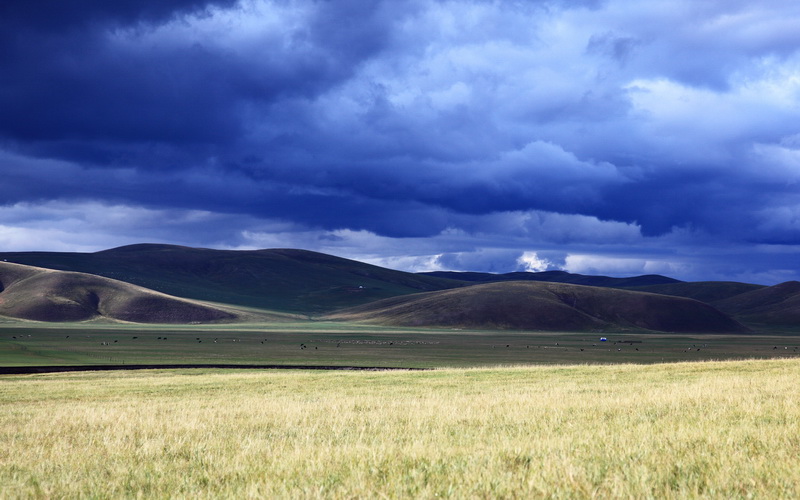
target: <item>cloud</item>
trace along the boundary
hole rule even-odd
[[[20,203],[0,208],[0,247],[7,251],[95,251],[133,243],[154,242],[227,249],[304,248],[411,272],[442,270],[498,272],[562,269],[580,273],[622,276],[646,273],[660,273],[687,280],[710,279],[736,279],[770,284],[798,277],[795,267],[797,247],[784,244],[724,246],[703,233],[679,230],[662,237],[648,237],[632,232],[629,240],[619,241],[614,236],[602,241],[589,234],[568,244],[546,231],[531,232],[529,220],[538,220],[538,215],[514,213],[474,216],[472,221],[461,221],[472,230],[449,228],[433,236],[400,238],[384,236],[365,230],[327,230],[277,219],[273,220],[195,210],[155,209],[138,206],[104,204],[88,201],[75,203],[59,202]],[[601,229],[606,223],[589,219],[583,223]],[[565,216],[566,225],[582,221],[574,216]]]
[[[418,1],[340,2],[257,0],[83,1],[66,7],[63,2],[11,0],[0,5],[0,166],[3,207],[28,207],[33,221],[40,206],[126,207],[168,214],[206,213],[209,237],[191,236],[192,224],[177,222],[176,240],[232,247],[270,241],[269,232],[322,249],[328,236],[375,246],[372,253],[348,247],[347,254],[404,266],[477,266],[513,270],[526,253],[563,266],[566,256],[598,256],[601,260],[574,259],[570,265],[622,270],[636,252],[657,252],[653,242],[668,243],[676,256],[642,257],[645,262],[675,263],[675,272],[696,276],[702,266],[697,249],[711,252],[730,266],[730,274],[768,275],[769,260],[755,244],[794,246],[799,240],[796,222],[800,105],[800,7],[787,0],[708,2],[547,1],[537,2]],[[135,232],[98,227],[97,241],[170,238],[154,219]],[[724,246],[766,259],[749,271],[739,256],[713,253]],[[405,258],[388,247],[413,241],[416,253]]]
[[[553,263],[546,259],[541,257],[535,252],[525,251],[518,259],[518,264],[521,270],[528,272],[540,272],[553,269]]]
[[[101,0],[82,0],[78,3],[66,4],[58,0],[40,0],[35,4],[21,0],[9,0],[0,5],[0,16],[4,30],[12,27],[44,33],[84,29],[88,26],[124,25],[159,22],[188,13],[202,12],[214,5],[220,7],[231,7],[237,0],[119,0],[111,3]]]
[[[612,275],[632,276],[646,274],[659,274],[671,276],[685,274],[687,268],[680,263],[664,259],[652,260],[648,259],[616,257],[597,255],[571,254],[566,257],[564,269],[573,273],[594,275],[608,273]]]
[[[240,216],[232,217],[228,215],[197,210],[151,209],[146,207],[103,203],[91,201],[75,202],[50,201],[42,203],[23,202],[0,207],[0,247],[5,251],[97,251],[118,246],[144,242],[173,243],[204,247],[222,247],[244,241],[241,231],[241,225],[265,231],[281,230],[287,228],[286,224],[248,219]]]

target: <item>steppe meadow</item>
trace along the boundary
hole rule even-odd
[[[358,372],[159,370],[7,376],[0,378],[0,481],[3,498],[660,498],[793,498],[800,495],[800,425],[800,363],[795,359],[636,365],[566,365],[393,372]]]

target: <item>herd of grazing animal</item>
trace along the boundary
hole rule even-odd
[[[549,346],[525,344],[526,349],[533,347],[539,349],[555,349],[561,351],[575,350],[582,352],[595,350],[607,341],[611,346],[606,350],[614,352],[622,352],[624,347],[632,347],[634,352],[640,352],[640,348],[633,345],[644,342],[639,340],[623,340],[613,341],[603,338],[601,344],[595,343],[590,344],[594,349],[589,349],[588,344],[583,347],[569,344],[563,345],[559,342],[555,342]],[[341,340],[331,339],[320,341],[324,342],[336,343],[336,348],[341,348],[343,343],[392,346],[396,344],[400,346],[414,344],[439,344],[439,342],[426,342],[400,340],[396,342],[392,341],[360,340]],[[713,347],[708,344],[692,344],[690,348],[687,344],[683,346],[677,345],[669,349],[673,349],[677,352],[701,352],[707,347],[713,352]],[[770,351],[791,351],[786,354],[799,355],[800,346],[784,346],[772,345]],[[243,339],[235,338],[225,338],[213,337],[213,343],[228,342],[241,343]],[[22,335],[18,334],[9,337],[13,341],[31,340],[31,335]],[[105,347],[120,343],[119,339],[99,341],[100,345]],[[492,348],[501,347],[512,349],[523,346],[509,344],[491,345]],[[211,338],[195,337],[196,343],[211,342]],[[299,349],[303,351],[311,347],[306,342],[299,343]],[[644,351],[652,353],[658,351],[658,347],[652,346]],[[168,341],[168,336],[158,336],[155,340]],[[269,343],[269,338],[257,339],[262,344]],[[140,336],[133,336],[129,338],[134,341],[139,340]],[[64,340],[70,340],[72,336],[66,335]],[[86,334],[85,339],[90,339],[93,337]],[[319,346],[314,345],[314,350],[319,350]],[[320,342],[319,340],[313,340],[309,343]],[[761,349],[770,349],[762,345]],[[583,343],[588,339],[581,339]]]

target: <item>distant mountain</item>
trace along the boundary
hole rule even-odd
[[[759,324],[787,326],[795,326],[800,325],[800,281],[790,281],[776,285],[761,288],[737,295],[715,302],[715,306],[743,321],[754,324]]]
[[[765,285],[760,285],[736,282],[712,281],[705,281],[701,282],[683,282],[631,287],[627,289],[637,291],[641,291],[690,298],[711,304],[744,293],[765,288]]]
[[[562,331],[587,331],[607,329],[639,329],[667,332],[696,333],[741,333],[747,331],[746,327],[707,304],[691,299],[615,289],[556,283],[518,281],[480,284],[464,288],[410,295],[383,300],[337,312],[327,317],[333,320],[356,321],[382,325],[444,327]]]
[[[139,244],[93,253],[28,252],[0,253],[0,260],[53,269],[89,273],[130,283],[175,296],[270,310],[306,314],[317,314],[399,295],[464,286],[464,283],[387,269],[359,262],[305,250],[283,249],[236,251],[191,248],[171,245]]]
[[[553,282],[603,287],[623,288],[640,286],[682,283],[678,280],[660,275],[647,275],[623,278],[574,274],[562,271],[528,272],[516,272],[501,274],[470,272],[433,271],[418,274],[433,277],[464,281],[485,283],[492,282],[517,281],[530,281]]]
[[[55,322],[83,321],[103,318],[138,323],[170,323],[181,324],[229,321],[239,319],[235,313],[207,305],[151,291],[131,284],[83,273],[58,271],[4,262],[0,262],[0,315],[20,319]]]

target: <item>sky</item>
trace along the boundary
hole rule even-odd
[[[322,0],[3,0],[0,11],[0,251],[95,251],[143,241],[222,249],[304,248],[407,271],[458,270],[495,272],[555,270],[615,276],[662,274],[685,280],[728,280],[767,284],[800,279],[800,9],[796,0],[651,0],[544,0],[540,1]]]

